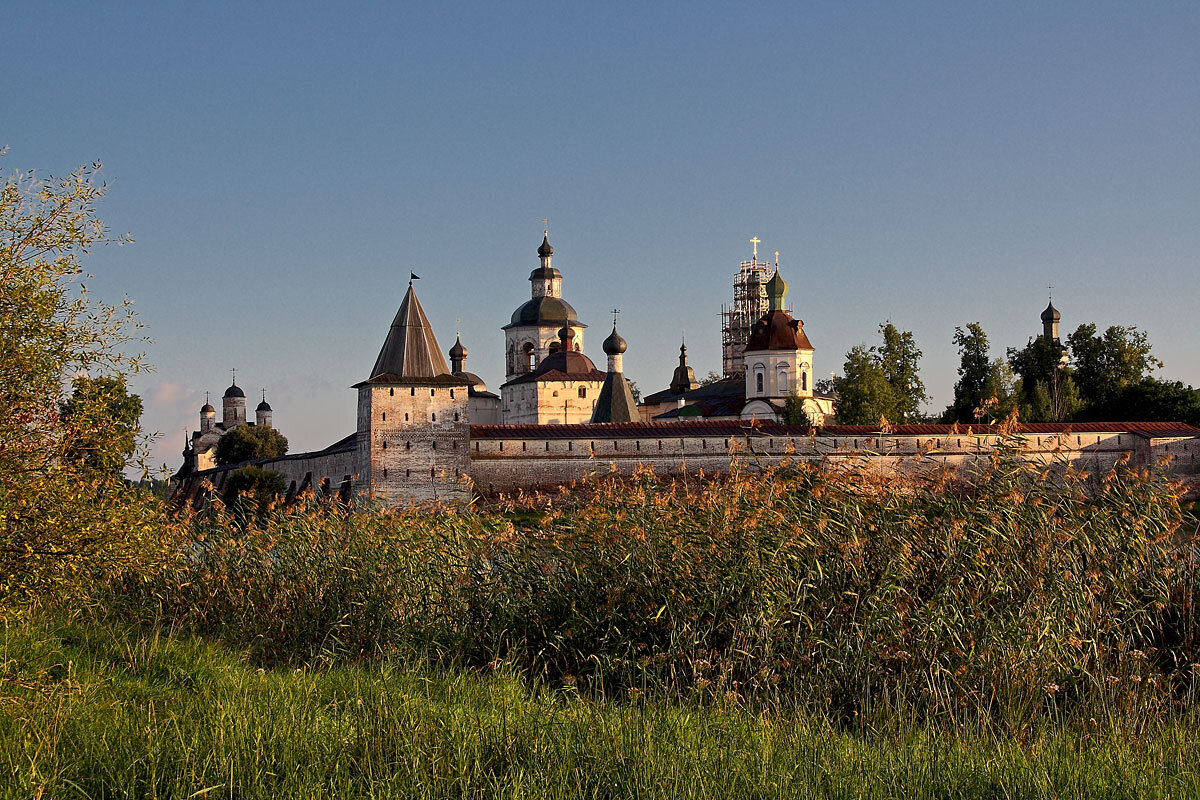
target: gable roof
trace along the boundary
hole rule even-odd
[[[429,379],[450,375],[450,369],[439,347],[429,322],[410,283],[408,290],[393,321],[367,382],[387,376],[393,380]]]

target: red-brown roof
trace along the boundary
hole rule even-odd
[[[640,438],[694,436],[732,436],[756,433],[769,436],[808,436],[807,428],[754,420],[697,421],[608,423],[565,425],[471,425],[471,437],[479,439],[506,439],[529,438],[553,439],[612,438]],[[1103,423],[1088,422],[1084,423],[1034,423],[1017,425],[1017,433],[1040,435],[1067,433],[1131,433],[1151,437],[1174,436],[1200,436],[1200,428],[1174,422],[1125,422]],[[892,426],[890,434],[900,436],[930,436],[998,434],[1002,431],[1000,425],[967,425],[926,424]],[[879,426],[832,425],[820,428],[817,435],[846,437],[881,435]]]
[[[777,350],[792,351],[801,349],[812,350],[812,346],[803,330],[801,321],[795,319],[785,311],[777,309],[769,312],[756,322],[751,329],[746,351],[764,351]]]

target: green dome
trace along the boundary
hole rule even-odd
[[[771,310],[784,310],[784,304],[788,288],[787,282],[783,279],[777,268],[774,275],[767,283],[766,288]]]

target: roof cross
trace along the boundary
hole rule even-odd
[[[620,312],[619,309],[614,308],[611,313],[613,314],[613,320],[614,330],[616,327],[617,320],[617,316]]]
[[[236,385],[236,368],[231,368],[232,376],[232,385]]]
[[[1048,285],[1048,290],[1049,298],[1052,302],[1052,295],[1054,287],[1053,285]]]
[[[757,246],[761,241],[755,236],[749,240],[753,247],[753,257],[756,261],[757,255]]]

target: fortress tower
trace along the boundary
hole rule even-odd
[[[357,440],[355,462],[357,476],[356,493],[361,497],[378,498],[391,504],[415,501],[456,500],[470,496],[463,481],[469,470],[469,439],[468,396],[471,379],[454,375],[445,360],[410,280],[409,286],[368,379],[354,386],[358,389]]]

